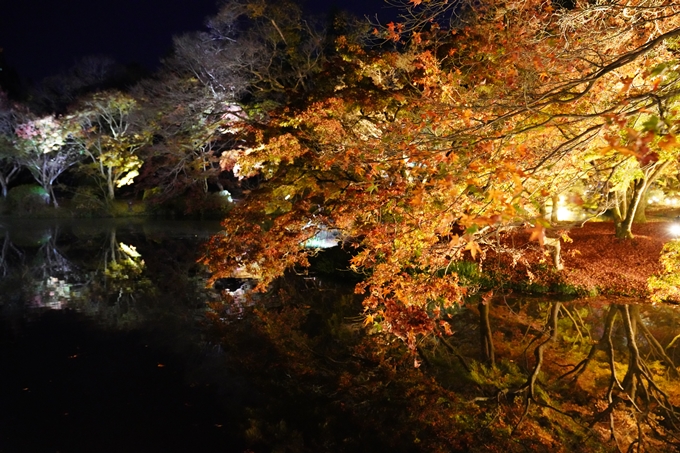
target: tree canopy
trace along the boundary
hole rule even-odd
[[[483,260],[488,251],[515,254],[497,241],[498,232],[527,224],[532,238],[543,245],[548,223],[541,212],[547,200],[580,180],[598,180],[603,199],[616,198],[621,235],[629,235],[633,215],[648,184],[677,159],[677,74],[674,41],[680,31],[674,5],[667,2],[601,2],[580,4],[569,11],[542,1],[454,2],[409,2],[402,22],[373,30],[373,38],[383,42],[372,49],[341,36],[337,41],[336,55],[323,74],[327,83],[301,103],[277,109],[264,118],[245,122],[240,132],[248,142],[223,154],[222,167],[243,179],[258,175],[263,181],[225,221],[226,236],[215,239],[206,260],[222,277],[243,270],[260,277],[262,289],[291,266],[305,266],[312,251],[304,244],[321,230],[338,230],[343,246],[356,250],[350,267],[364,276],[356,291],[365,295],[366,323],[377,323],[415,349],[419,336],[439,332],[443,315],[470,293],[459,281],[456,264],[464,260]]]
[[[291,270],[302,271],[317,254],[315,238],[332,238],[347,252],[365,327],[385,340],[383,350],[391,350],[394,337],[417,369],[427,358],[420,345],[435,338],[456,354],[448,340],[455,330],[454,315],[464,302],[474,301],[480,322],[483,366],[496,371],[490,308],[493,295],[504,291],[502,284],[480,285],[477,273],[492,261],[507,272],[527,260],[527,252],[505,234],[520,231],[539,247],[552,251],[554,268],[560,269],[560,242],[570,238],[558,230],[560,200],[568,200],[593,217],[607,212],[614,221],[616,238],[632,239],[632,223],[642,215],[650,189],[661,180],[677,179],[680,77],[680,6],[669,0],[569,1],[525,0],[391,0],[399,18],[386,24],[353,21],[338,13],[327,24],[307,18],[295,1],[236,0],[224,3],[203,30],[174,38],[173,51],[157,74],[125,90],[110,90],[105,77],[85,72],[80,81],[51,97],[37,99],[31,108],[0,99],[0,183],[4,197],[17,177],[31,175],[58,204],[53,187],[59,176],[70,170],[101,189],[101,197],[112,201],[123,186],[147,202],[167,203],[183,197],[187,212],[210,208],[210,195],[228,193],[230,202],[223,223],[224,232],[211,240],[201,261],[211,269],[213,279],[247,277],[255,279],[258,290],[267,291]],[[617,322],[630,348],[628,370],[619,383],[613,352],[605,362],[611,364],[609,402],[597,415],[619,420],[618,404],[628,398],[635,406],[676,416],[665,390],[658,389],[635,345],[640,313],[622,304],[597,312],[606,315],[606,335]],[[540,374],[547,369],[543,352],[558,341],[558,327],[568,317],[578,335],[583,336],[575,314],[558,302],[541,307],[542,324],[519,313],[522,327],[540,332],[533,346],[535,361],[512,394],[522,396],[526,410],[540,399]],[[664,274],[651,282],[659,299],[676,294],[677,243],[664,249]],[[572,371],[577,379],[608,344],[605,334],[587,351],[579,351],[584,361]],[[290,312],[258,320],[267,335],[278,335]],[[94,60],[84,67],[114,70],[113,62]],[[637,391],[643,386],[651,390],[649,399]],[[668,359],[650,340],[655,355]]]

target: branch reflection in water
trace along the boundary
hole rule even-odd
[[[204,309],[207,300],[215,294],[206,288],[207,272],[195,262],[202,242],[219,229],[218,223],[198,223],[100,220],[42,221],[37,220],[5,221],[0,229],[0,302],[5,311],[12,306],[27,313],[32,310],[70,308],[96,317],[101,321],[119,325],[135,325],[175,311]]]
[[[639,446],[646,451],[677,449],[680,442],[680,392],[678,366],[680,351],[680,316],[675,306],[636,304],[634,300],[603,298],[569,301],[519,297],[472,300],[448,313],[449,335],[423,338],[417,350],[423,365],[417,372],[432,376],[441,388],[462,395],[461,405],[451,410],[490,414],[476,429],[487,434],[494,427],[510,427],[511,437],[569,434],[569,438],[608,445],[622,451]],[[306,378],[314,375],[314,392],[330,401],[343,401],[343,415],[354,397],[363,402],[353,410],[369,419],[377,414],[369,411],[367,387],[337,388],[338,376],[350,383],[352,373],[377,375],[367,356],[341,348],[353,342],[360,345],[360,337],[386,335],[367,328],[361,334],[363,321],[348,282],[342,314],[334,308],[342,298],[321,277],[293,275],[259,300],[243,302],[249,282],[222,282],[226,288],[206,289],[207,273],[195,263],[201,241],[219,230],[219,224],[205,230],[169,231],[169,224],[88,226],[84,221],[42,226],[36,223],[0,229],[0,300],[3,337],[18,338],[27,321],[48,310],[69,308],[88,314],[101,324],[126,329],[151,323],[173,324],[179,320],[203,318],[207,308],[223,310],[210,319],[224,327],[220,331],[234,333],[246,353],[258,354],[264,365],[283,366],[292,377],[298,369],[307,377],[292,380],[298,396]],[[272,338],[253,341],[253,325],[261,325],[260,332]],[[287,362],[272,359],[272,345],[282,350]],[[291,364],[298,356],[319,363]],[[283,326],[292,330],[272,343],[274,335],[283,335]],[[286,338],[295,338],[288,355]],[[212,349],[223,350],[225,345],[215,341]],[[225,293],[228,288],[232,300],[219,299]],[[256,309],[259,321],[248,320]],[[286,294],[286,300],[276,301],[279,294]],[[236,348],[230,347],[235,364]],[[262,344],[265,354],[255,348]],[[292,332],[296,324],[301,332]]]

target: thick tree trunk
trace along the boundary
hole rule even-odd
[[[616,224],[616,237],[620,239],[628,239],[633,238],[632,231],[632,226],[636,211],[639,205],[639,203],[646,185],[644,179],[640,179],[633,182],[632,195],[630,202],[628,205],[622,220]]]
[[[639,224],[640,223],[647,223],[646,212],[646,208],[648,203],[649,193],[649,186],[648,184],[643,192],[637,209],[636,210],[635,215],[633,219],[633,223]]]
[[[645,207],[644,202],[648,190],[651,185],[665,170],[670,165],[670,160],[659,162],[644,171],[644,177],[633,182],[630,201],[628,202],[626,194],[621,195],[621,204],[617,203],[617,208],[615,212],[616,237],[622,239],[628,239],[633,238],[632,229],[632,225],[635,219],[639,218],[638,211],[642,209],[642,217],[644,217],[644,211]]]

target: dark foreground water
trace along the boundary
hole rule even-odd
[[[499,297],[491,304],[475,299],[446,312],[450,333],[441,339],[431,336],[418,345],[419,370],[415,372],[413,356],[400,342],[385,342],[365,322],[349,273],[336,271],[344,252],[336,248],[314,259],[313,274],[287,276],[259,299],[260,309],[206,287],[207,271],[195,263],[204,241],[219,230],[219,224],[168,222],[18,222],[0,218],[0,453],[159,452],[310,452],[625,451],[644,442],[645,451],[679,451],[680,445],[680,314],[678,306],[638,304],[635,300],[608,297],[564,302],[551,298]]]
[[[217,225],[188,223],[72,222],[59,224],[28,222],[17,223],[4,219],[0,231],[0,453],[47,452],[244,452],[233,425],[249,395],[248,386],[236,374],[214,368],[219,367],[217,354],[203,338],[200,323],[210,291],[205,289],[205,272],[194,263],[202,241],[217,230]]]

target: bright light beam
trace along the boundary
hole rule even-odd
[[[669,227],[669,229],[668,230],[671,235],[676,237],[679,236],[680,236],[680,223],[672,223]]]

